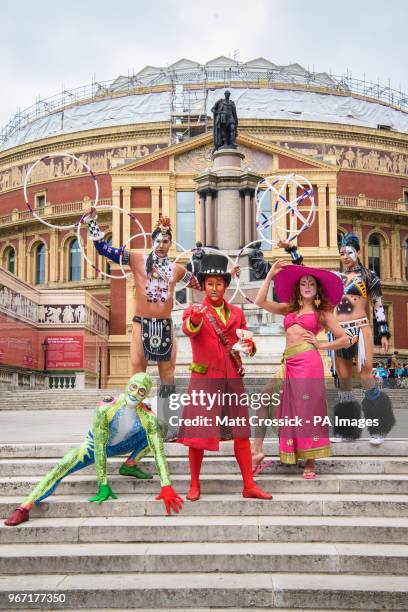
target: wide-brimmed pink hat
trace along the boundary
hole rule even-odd
[[[335,307],[340,301],[343,294],[343,284],[340,278],[332,271],[300,265],[289,264],[276,274],[274,281],[274,287],[276,295],[281,302],[290,302],[293,297],[295,285],[302,277],[310,275],[319,280],[324,294],[329,302]]]

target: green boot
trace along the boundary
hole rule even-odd
[[[139,479],[152,479],[153,475],[150,474],[143,471],[136,465],[130,465],[122,464],[119,470],[120,475],[132,476]]]

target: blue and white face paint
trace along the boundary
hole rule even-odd
[[[358,253],[356,249],[351,246],[347,246],[345,247],[346,255],[355,263],[356,263],[358,258]]]

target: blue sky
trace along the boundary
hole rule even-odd
[[[278,64],[299,63],[310,70],[325,71],[342,74],[350,70],[353,76],[383,83],[408,92],[408,73],[406,69],[406,28],[408,13],[408,0],[325,0],[202,0],[122,0],[115,5],[111,0],[74,0],[64,3],[47,0],[1,0],[0,81],[2,94],[0,105],[0,126],[4,125],[19,107],[23,109],[32,104],[39,95],[44,98],[59,92],[62,88],[69,89],[97,80],[106,80],[141,69],[147,64],[165,66],[184,57],[203,63],[220,55],[232,56],[237,52],[240,62],[263,56]]]

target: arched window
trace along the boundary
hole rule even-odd
[[[381,278],[381,272],[380,249],[380,240],[378,236],[371,234],[368,240],[368,268],[376,273]]]
[[[69,246],[69,281],[76,281],[81,280],[81,253],[77,239],[74,239]]]
[[[13,247],[8,247],[10,248],[7,248],[4,254],[3,263],[4,267],[10,272],[14,274],[15,274],[15,251]]]
[[[404,254],[405,270],[405,280],[408,280],[408,239],[406,239],[404,243],[405,250]]]
[[[35,284],[44,284],[45,280],[45,247],[44,243],[40,243],[36,248],[35,253]]]

